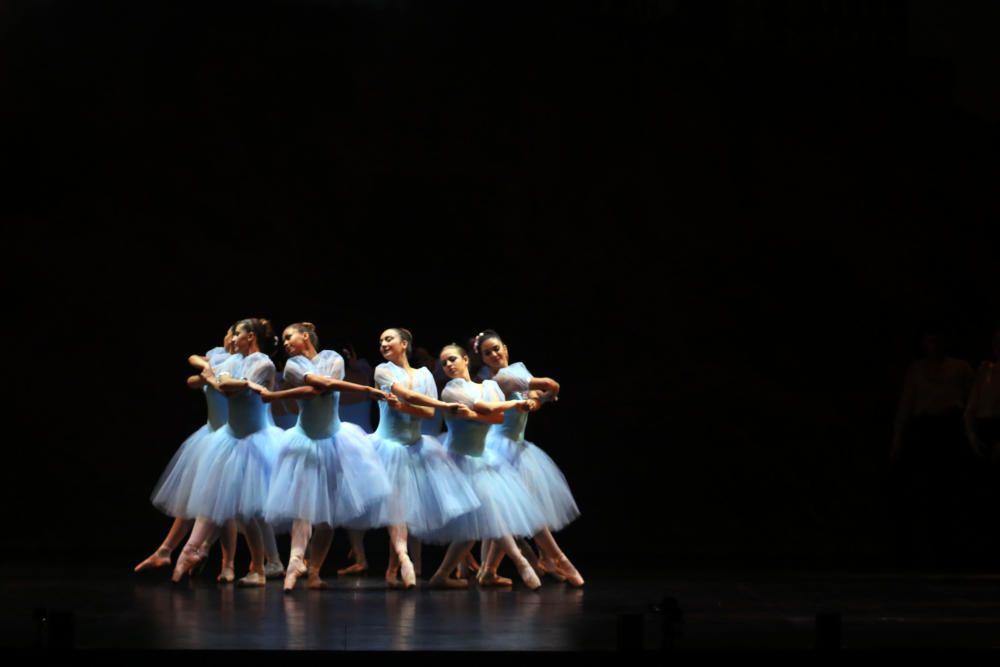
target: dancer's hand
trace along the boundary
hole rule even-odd
[[[457,416],[462,417],[468,419],[474,419],[479,415],[474,410],[463,404],[456,404],[458,407],[456,412]]]
[[[215,377],[215,373],[211,366],[207,366],[201,370],[200,375],[207,380],[213,380]]]
[[[267,389],[261,385],[251,381],[247,381],[247,387],[256,393],[261,394],[267,391]]]
[[[447,403],[445,408],[450,414],[455,415],[459,414],[459,411],[463,404],[455,402]]]
[[[383,391],[374,387],[368,387],[368,392],[369,397],[375,400],[389,400],[391,396],[394,400],[396,398],[388,392]]]

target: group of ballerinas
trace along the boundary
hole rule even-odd
[[[233,583],[237,534],[243,534],[250,551],[250,570],[237,584],[262,587],[268,578],[284,576],[284,591],[291,591],[303,575],[309,588],[326,587],[320,575],[336,526],[347,530],[355,563],[337,574],[359,574],[368,570],[362,539],[366,530],[387,527],[390,545],[386,582],[392,588],[414,588],[419,570],[409,552],[424,542],[449,545],[428,585],[438,588],[467,588],[466,572],[475,571],[479,586],[509,586],[513,581],[496,573],[504,557],[510,557],[526,587],[537,590],[542,574],[582,587],[584,580],[551,535],[580,515],[563,474],[547,454],[523,438],[528,414],[557,399],[561,387],[554,379],[532,376],[522,363],[510,364],[506,345],[492,329],[475,336],[472,352],[488,367],[490,378],[472,382],[467,351],[454,343],[443,348],[438,358],[449,380],[440,395],[430,371],[409,365],[413,336],[404,328],[387,328],[378,339],[384,362],[374,370],[374,387],[344,381],[344,360],[336,351],[320,350],[316,326],[303,321],[286,327],[280,339],[288,356],[279,390],[273,360],[262,350],[277,342],[267,320],[245,319],[231,326],[222,346],[188,360],[200,372],[188,378],[188,386],[205,392],[209,421],[182,444],[163,473],[151,497],[154,505],[175,519],[162,545],[134,569],[138,571],[166,566],[188,530],[190,534],[171,575],[175,583],[200,566],[216,539],[223,550],[219,582]],[[337,416],[341,391],[360,392],[379,402],[379,424],[372,435]],[[297,422],[286,430],[276,427],[268,404],[294,398],[298,406]],[[443,413],[447,431],[440,439],[421,433],[421,422]],[[290,556],[284,568],[275,543],[274,532],[290,532]],[[476,541],[482,542],[479,564],[470,552]],[[533,536],[538,554],[526,539]]]

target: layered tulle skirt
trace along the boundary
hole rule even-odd
[[[564,475],[552,459],[540,448],[526,440],[515,441],[500,433],[492,432],[487,437],[487,449],[511,464],[534,499],[537,509],[541,513],[546,527],[553,531],[558,531],[578,517],[580,512]]]
[[[451,460],[440,442],[429,436],[422,436],[414,443],[409,445],[373,434],[369,437],[389,479],[391,491],[385,499],[375,504],[372,509],[349,525],[360,528],[403,525],[414,535],[424,534],[441,527],[456,517],[476,509],[479,505],[477,495],[466,479]]]
[[[532,536],[544,527],[544,520],[536,505],[533,497],[514,468],[502,458],[487,450],[480,456],[471,456],[455,453],[448,454],[474,490],[479,501],[479,507],[450,521],[439,529],[416,535],[426,542],[445,543],[514,536]]]
[[[389,495],[391,486],[383,466],[367,436],[359,426],[344,422],[331,438],[312,439],[298,426],[288,429],[279,443],[277,459],[272,476],[264,513],[266,521],[280,529],[286,528],[294,519],[306,520],[314,524],[345,525],[358,519]]]
[[[188,507],[199,462],[204,451],[204,446],[208,439],[215,431],[206,423],[184,441],[175,453],[164,470],[151,495],[152,504],[169,516],[189,518]]]
[[[189,516],[206,518],[219,525],[229,519],[249,520],[263,515],[279,440],[285,431],[273,426],[267,426],[243,438],[237,438],[229,427],[225,426],[216,431],[205,441],[203,453],[199,462],[187,511]]]

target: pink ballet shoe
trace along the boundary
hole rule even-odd
[[[174,583],[180,582],[183,578],[185,574],[190,574],[191,570],[196,566],[201,559],[199,552],[195,548],[191,547],[185,546],[180,555],[176,564],[171,578]]]
[[[285,575],[283,589],[286,593],[290,592],[295,588],[298,577],[308,574],[308,569],[304,564],[302,558],[297,555],[293,555],[289,562]]]
[[[522,559],[521,563],[517,567],[518,572],[525,585],[531,590],[536,590],[541,587],[541,583],[537,575],[531,565],[526,559]]]
[[[564,577],[571,586],[580,587],[584,586],[584,580],[568,558],[562,556],[554,561],[555,572]]]
[[[234,567],[231,565],[223,565],[216,580],[218,583],[229,584],[233,583],[235,580],[235,576]]]
[[[237,580],[236,585],[242,587],[264,587],[266,584],[266,577],[263,573],[257,572],[250,572],[244,577]]]
[[[367,563],[355,563],[351,565],[337,570],[338,576],[364,575],[367,573],[368,569]]]
[[[435,589],[467,589],[469,585],[467,580],[453,578],[445,576],[433,576],[428,582],[428,586]]]
[[[511,579],[500,576],[494,572],[489,572],[484,569],[481,569],[477,578],[477,584],[481,587],[507,587],[512,586],[513,583]]]
[[[162,567],[170,565],[170,555],[163,556],[161,550],[158,550],[138,564],[134,569],[136,573],[148,570],[156,569]]]
[[[405,589],[409,589],[416,586],[416,577],[414,567],[408,555],[404,553],[400,558],[400,573],[402,577],[403,584]]]

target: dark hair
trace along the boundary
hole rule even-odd
[[[269,320],[262,318],[249,318],[238,321],[234,326],[236,331],[242,328],[254,333],[261,351],[271,357],[275,350],[279,347],[277,337]]]
[[[410,358],[413,348],[413,334],[407,329],[399,327],[390,327],[390,329],[397,331],[399,334],[401,339],[407,342],[405,353],[408,360]]]
[[[441,355],[446,349],[453,348],[459,351],[462,356],[468,357],[467,351],[460,345],[456,343],[451,343],[442,347],[439,352],[438,357],[442,356]]]
[[[316,332],[316,328],[314,324],[310,322],[299,322],[288,325],[286,328],[292,328],[301,333],[305,334],[314,348],[318,350],[319,348],[319,343],[318,336]]]
[[[485,329],[475,336],[472,343],[474,352],[477,356],[481,356],[483,344],[487,341],[495,338],[502,344],[504,344],[498,332],[491,329]]]

